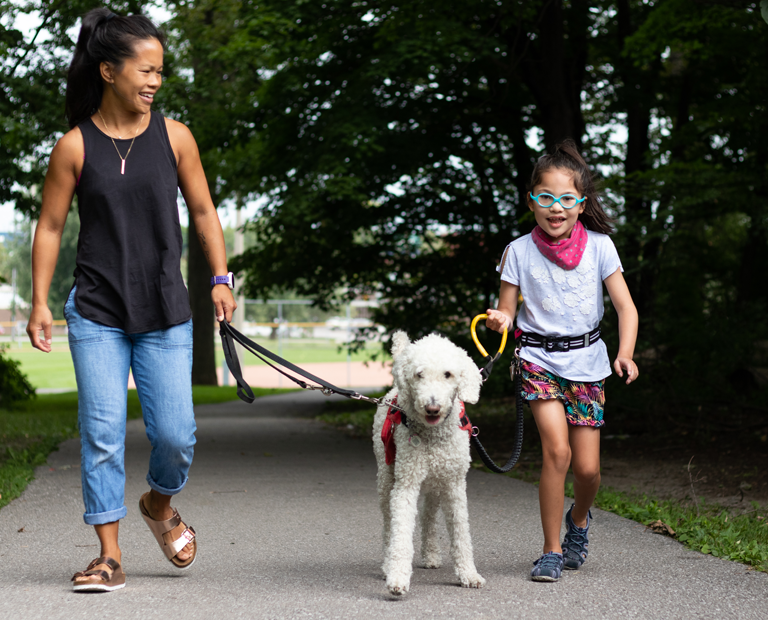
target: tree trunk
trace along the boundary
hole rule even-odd
[[[199,241],[193,218],[190,216],[188,232],[188,287],[193,318],[193,358],[192,385],[218,385],[216,370],[214,336],[214,310],[211,299],[210,288],[210,269]]]
[[[574,2],[569,14],[568,44],[566,48],[565,18],[562,0],[555,0],[544,4],[541,16],[538,37],[527,53],[523,52],[521,67],[523,80],[535,99],[539,114],[538,118],[544,133],[544,141],[548,151],[564,140],[570,138],[581,148],[584,123],[581,108],[581,93],[586,60],[587,36],[586,14],[589,8],[585,2]],[[527,42],[517,46],[525,50]]]
[[[645,193],[642,186],[635,180],[634,175],[649,170],[651,163],[648,130],[650,125],[655,73],[636,66],[633,58],[622,57],[626,40],[637,30],[637,24],[633,24],[630,2],[626,0],[618,0],[617,11],[618,57],[623,60],[615,65],[623,86],[620,92],[621,104],[627,113],[627,152],[624,164],[624,172],[627,183],[625,187],[625,206],[624,211],[628,227],[633,233],[625,237],[627,264],[627,283],[640,316],[647,318],[652,317],[654,302],[654,292],[657,269],[655,263],[660,249],[658,239],[651,234],[655,228],[652,212],[652,202]],[[640,234],[645,229],[645,235]]]

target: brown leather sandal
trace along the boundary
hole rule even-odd
[[[159,521],[152,519],[144,501],[148,499],[149,491],[140,498],[139,506],[142,516],[155,537],[159,545],[170,562],[180,569],[187,569],[195,562],[197,552],[196,535],[194,529],[186,525],[181,519],[177,510],[173,508],[173,515],[169,520]],[[192,555],[186,560],[182,561],[175,557],[190,542],[193,546]]]
[[[75,573],[71,580],[74,582],[73,591],[92,592],[99,592],[112,591],[125,587],[125,574],[120,564],[110,557],[105,556],[93,560],[88,566],[86,570]],[[102,569],[96,570],[94,567],[101,564],[106,565],[111,572],[111,574]],[[87,579],[90,576],[98,576],[99,580]]]

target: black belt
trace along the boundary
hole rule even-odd
[[[600,339],[601,330],[599,326],[588,333],[578,336],[556,337],[558,338],[541,336],[537,334],[522,332],[519,338],[521,345],[525,346],[545,349],[547,351],[567,351],[589,347]]]

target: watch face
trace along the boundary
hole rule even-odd
[[[227,274],[228,280],[228,285],[230,289],[234,289],[235,287],[235,278],[234,274],[231,272]]]

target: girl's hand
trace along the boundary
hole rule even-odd
[[[511,328],[512,320],[504,313],[495,309],[488,309],[486,313],[488,317],[486,321],[486,327],[500,333],[503,333],[505,326],[508,330]]]
[[[639,371],[636,364],[631,358],[617,357],[614,363],[614,368],[619,377],[624,377],[624,370],[626,370],[627,376],[626,384],[629,384],[639,376]]]
[[[44,352],[50,352],[52,340],[52,314],[47,305],[44,306],[34,305],[28,321],[26,330],[30,339],[32,346]],[[40,335],[41,330],[44,335],[44,340],[41,340]]]

